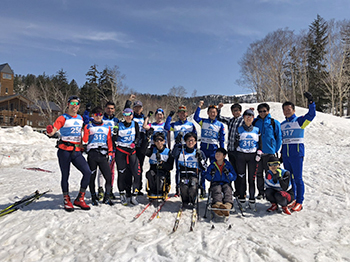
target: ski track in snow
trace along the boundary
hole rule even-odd
[[[288,216],[278,213],[269,213],[265,211],[270,205],[266,200],[258,201],[256,214],[246,210],[246,217],[242,217],[235,203],[236,212],[229,218],[233,228],[228,231],[225,223],[215,223],[215,229],[211,230],[209,220],[203,218],[206,200],[200,200],[200,221],[196,223],[194,231],[190,233],[191,210],[184,210],[177,232],[171,233],[180,203],[180,199],[172,197],[164,206],[158,218],[148,221],[156,207],[151,206],[134,222],[133,218],[147,203],[146,197],[140,197],[141,205],[123,207],[117,199],[115,206],[100,205],[87,211],[77,209],[70,214],[62,209],[62,196],[60,186],[60,173],[56,157],[55,140],[35,132],[29,127],[20,128],[0,129],[0,205],[1,209],[38,189],[42,192],[49,189],[53,190],[37,201],[13,213],[0,218],[0,261],[189,261],[349,261],[350,235],[349,205],[350,141],[349,133],[350,127],[350,120],[317,112],[316,119],[305,129],[305,142],[306,154],[304,164],[305,199],[303,211]],[[72,166],[70,180],[70,193],[72,200],[77,196],[81,174]],[[269,103],[271,107],[270,114],[277,120],[284,120],[280,103]],[[53,171],[53,173],[25,170],[24,167],[38,167]],[[230,105],[225,105],[222,111],[223,116],[231,116]],[[296,112],[297,116],[307,113],[306,109],[297,107]],[[171,196],[175,192],[174,172],[172,172],[172,185]],[[244,110],[250,107],[256,108],[258,104],[242,104]],[[87,203],[90,204],[90,194],[87,190]],[[206,108],[201,113],[201,117],[206,117]],[[148,170],[147,162],[143,170]]]

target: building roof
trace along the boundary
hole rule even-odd
[[[0,67],[0,72],[4,73],[13,74],[14,74],[13,70],[11,68],[8,63],[4,63],[6,64],[1,64]]]
[[[10,100],[17,98],[22,101],[26,103],[31,103],[31,101],[25,97],[19,94],[13,94],[15,95],[1,96],[0,97],[0,102],[2,102]]]
[[[37,107],[40,106],[43,110],[47,110],[48,108],[48,107],[53,111],[60,111],[60,109],[57,104],[56,104],[53,102],[49,102],[47,106],[47,103],[44,101],[38,101],[38,106],[34,105],[33,104],[30,108],[34,110],[39,108]]]

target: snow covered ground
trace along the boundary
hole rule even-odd
[[[132,218],[148,203],[145,197],[140,198],[141,205],[133,207],[123,207],[117,199],[115,206],[100,205],[88,211],[76,210],[72,213],[65,212],[62,208],[62,197],[60,185],[60,173],[56,157],[55,140],[35,132],[29,127],[20,128],[0,129],[0,209],[37,190],[53,190],[38,201],[0,219],[0,261],[201,261],[350,261],[350,221],[349,217],[350,167],[350,120],[317,112],[316,118],[307,128],[305,132],[306,155],[304,165],[304,178],[306,189],[304,208],[301,212],[288,216],[277,213],[270,214],[265,211],[270,205],[264,200],[258,202],[256,214],[247,212],[244,218],[239,212],[232,215],[230,221],[234,227],[228,231],[223,223],[217,223],[215,230],[210,230],[210,224],[202,218],[196,225],[194,232],[189,232],[190,212],[184,212],[177,233],[171,233],[180,200],[172,197],[161,211],[160,218],[147,222],[155,208],[151,207],[137,220],[132,223]],[[70,181],[71,198],[75,198],[78,192],[81,174],[72,166]],[[280,103],[270,103],[272,116],[279,121],[284,120]],[[53,173],[26,170],[25,167],[38,167],[53,171]],[[222,115],[231,116],[230,105],[225,105],[222,111]],[[204,214],[205,200],[200,202],[200,215]],[[306,109],[296,108],[297,115],[306,114]],[[242,104],[244,110],[250,107],[256,108],[257,104]],[[206,108],[200,115],[206,117]],[[87,193],[88,203],[90,203],[90,193]],[[175,192],[172,187],[171,196]]]

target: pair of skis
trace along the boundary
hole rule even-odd
[[[183,205],[181,205],[176,217],[176,219],[173,228],[173,232],[176,232],[178,228],[184,209]],[[192,212],[191,218],[190,231],[193,231],[198,217],[197,210],[195,207],[193,207]]]
[[[38,190],[33,193],[33,194],[18,201],[8,206],[0,211],[0,217],[1,217],[14,212],[21,208],[30,204],[37,200],[45,194],[51,191],[51,190],[46,191],[40,194]]]
[[[171,197],[167,197],[156,209],[153,213],[149,219],[149,221],[151,221],[156,217],[160,218],[159,217],[159,214],[162,208],[166,202]],[[133,221],[135,221],[137,219],[147,210],[150,205],[151,207],[152,201],[150,201],[136,216],[135,214]]]

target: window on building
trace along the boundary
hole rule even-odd
[[[3,79],[6,79],[11,80],[12,79],[12,75],[10,74],[3,73]]]
[[[8,94],[8,88],[6,88],[5,91],[6,94]]]

